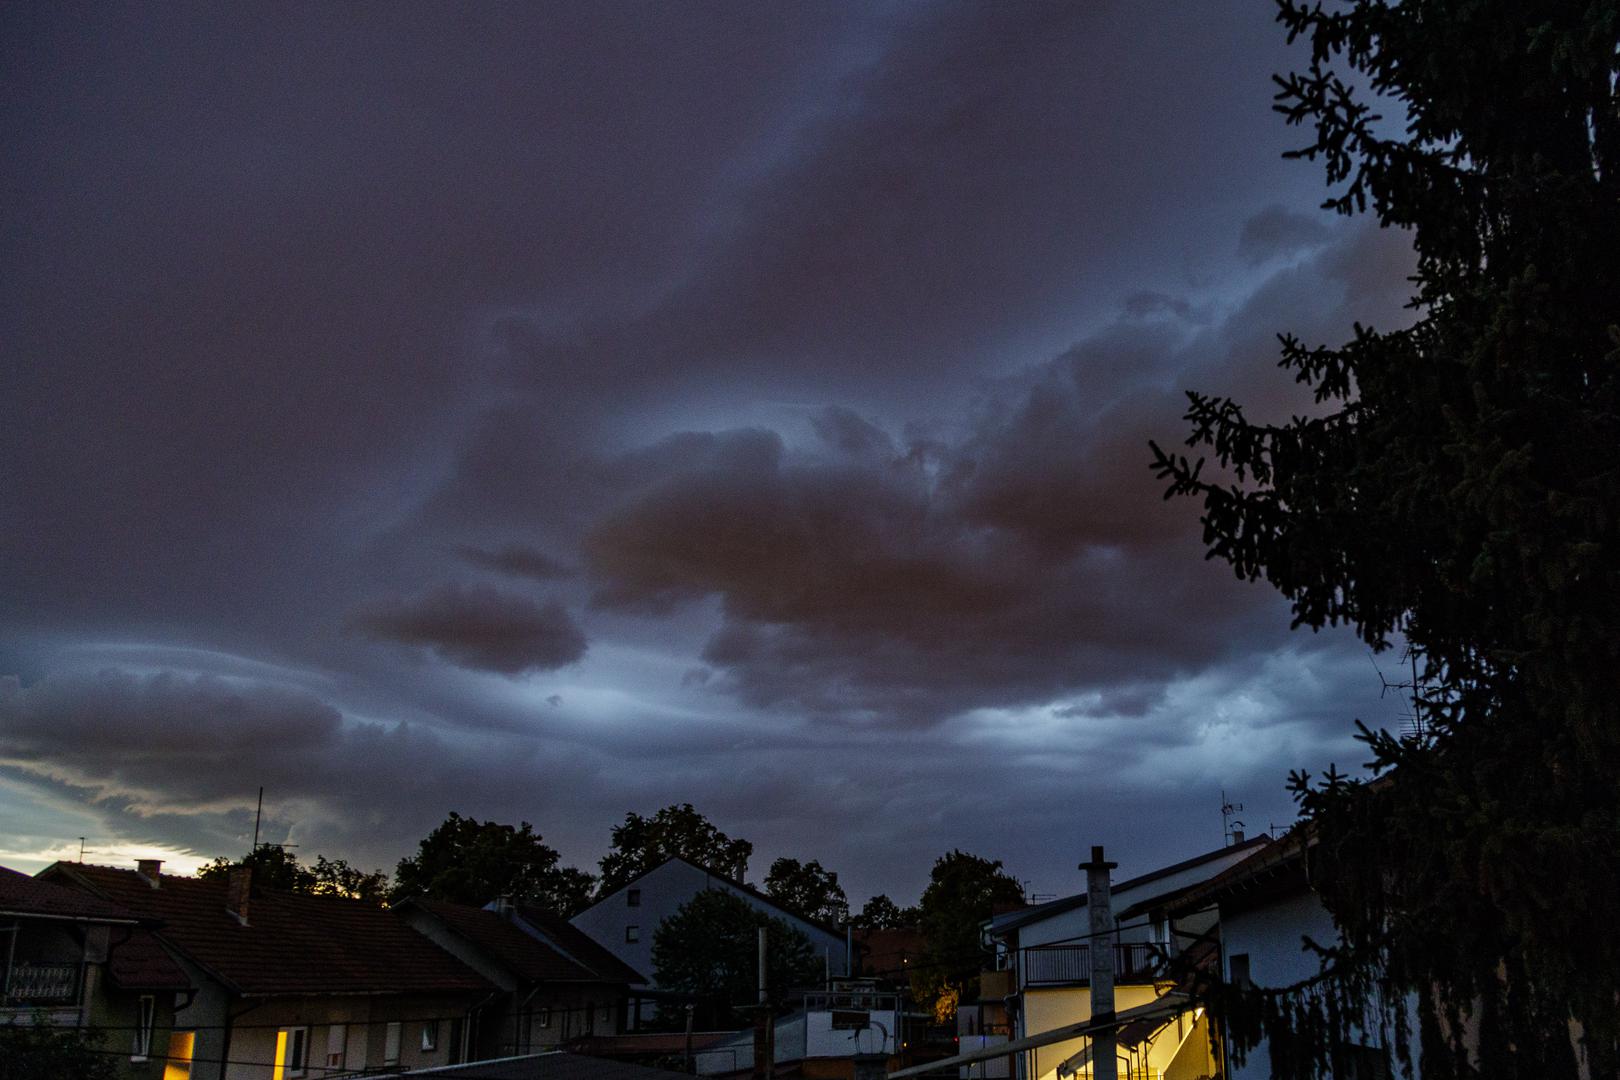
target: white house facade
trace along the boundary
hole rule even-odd
[[[705,890],[718,890],[736,896],[769,916],[782,920],[805,934],[829,974],[837,977],[846,973],[846,936],[838,929],[808,920],[782,907],[749,886],[677,857],[670,859],[604,897],[572,919],[571,924],[630,967],[647,975],[649,988],[657,989],[652,953],[654,932],[664,920],[674,915],[685,904]]]

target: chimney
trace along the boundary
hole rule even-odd
[[[494,907],[495,912],[504,919],[511,920],[515,914],[515,904],[511,895],[503,895],[497,898]]]
[[[148,882],[149,888],[156,889],[160,888],[160,879],[162,860],[158,859],[138,859],[137,864],[137,874]]]
[[[247,865],[232,866],[229,871],[226,895],[226,910],[235,917],[244,926],[248,925],[249,904],[252,882],[252,867]]]
[[[1113,1021],[1116,1007],[1114,990],[1115,930],[1112,908],[1111,872],[1118,864],[1105,860],[1103,846],[1092,846],[1090,861],[1079,866],[1087,872],[1087,903],[1090,933],[1089,944],[1091,1011],[1093,1021]],[[1116,1031],[1109,1027],[1094,1032],[1091,1045],[1094,1080],[1118,1080]]]
[[[1235,828],[1232,832],[1232,841],[1233,845],[1242,845],[1245,841],[1245,835],[1243,831]]]

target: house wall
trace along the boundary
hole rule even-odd
[[[1023,997],[1023,1008],[1027,1032],[1036,1033],[1087,1021],[1091,1016],[1091,995],[1088,987],[1025,990]],[[1056,1080],[1055,1071],[1058,1065],[1084,1048],[1090,1040],[1078,1038],[1027,1051],[1027,1076],[1034,1080]],[[1115,1008],[1117,1012],[1149,1004],[1159,996],[1158,989],[1149,985],[1123,985],[1115,987]],[[1161,1036],[1153,1045],[1149,1058],[1150,1067],[1162,1071],[1169,1063],[1179,1039]],[[1172,1020],[1169,1034],[1174,1034],[1176,1022]]]
[[[712,888],[736,895],[755,908],[795,926],[810,939],[816,956],[828,956],[832,974],[841,975],[845,969],[845,937],[824,931],[691,864],[675,858],[648,873],[629,885],[611,893],[571,920],[574,925],[633,968],[653,979],[652,946],[655,929],[701,891]],[[639,941],[627,942],[626,929],[631,925],[639,928]],[[630,889],[639,889],[639,906],[629,906]]]
[[[1337,936],[1331,917],[1315,894],[1304,889],[1248,910],[1231,910],[1223,906],[1221,917],[1222,961],[1225,977],[1231,980],[1233,957],[1247,956],[1250,980],[1257,986],[1275,988],[1295,984],[1320,973],[1319,958],[1304,947],[1303,938],[1308,936],[1319,944],[1331,944]],[[1228,1073],[1232,1080],[1266,1080],[1271,1074],[1269,1049],[1264,1039],[1247,1054],[1242,1064],[1228,1060]],[[1376,1044],[1376,1037],[1368,1036],[1368,1045]],[[1414,1062],[1414,1077],[1419,1073]]]
[[[86,972],[86,1027],[101,1032],[100,1045],[114,1061],[119,1075],[134,1080],[160,1080],[164,1071],[165,1057],[174,1020],[177,995],[172,991],[144,995],[137,991],[125,991],[113,986],[100,965],[92,965]],[[142,1058],[135,1057],[136,1033],[140,1019],[140,999],[143,995],[152,997],[154,1009],[148,1053]]]
[[[468,1009],[478,1001],[463,995],[381,995],[272,999],[256,1006],[237,1003],[224,1080],[270,1080],[273,1073],[279,1031],[304,1026],[309,1029],[306,1077],[319,1078],[391,1065],[385,1060],[388,1022],[401,1022],[399,1069],[446,1065],[462,1060],[457,1041],[466,1024]],[[334,1025],[342,1025],[343,1060],[339,1065],[327,1066],[330,1033]],[[437,1043],[432,1050],[423,1050],[421,1040],[423,1024],[437,1020]]]
[[[230,998],[224,988],[195,964],[170,950],[170,956],[183,970],[195,991],[188,1001],[185,994],[176,995],[176,1006],[183,1005],[175,1010],[172,1031],[194,1031],[193,1056],[191,1080],[220,1080],[223,1075],[222,1059],[226,1051],[224,1026],[227,1021]]]

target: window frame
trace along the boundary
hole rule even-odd
[[[278,1037],[285,1036],[285,1057],[282,1063],[283,1069],[281,1075],[288,1078],[305,1077],[309,1072],[310,1038],[311,1029],[309,1025],[290,1025],[279,1028]]]
[[[385,1042],[383,1052],[383,1065],[399,1065],[403,1041],[403,1025],[401,1021],[388,1021],[385,1026]]]
[[[137,1000],[136,1023],[130,1061],[142,1062],[150,1059],[156,1016],[155,995],[140,995]]]
[[[347,1023],[334,1023],[327,1026],[327,1047],[325,1068],[329,1070],[342,1070],[346,1063],[347,1039]],[[338,1047],[337,1051],[332,1050],[335,1042]]]
[[[639,924],[627,924],[625,930],[625,943],[630,944],[640,944],[640,928]]]
[[[420,1048],[422,1052],[437,1051],[439,1041],[439,1021],[435,1018],[422,1020],[420,1034]]]
[[[638,887],[628,889],[626,894],[627,900],[627,907],[641,907],[641,889]]]

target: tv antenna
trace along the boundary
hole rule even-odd
[[[1235,818],[1235,814],[1244,811],[1243,803],[1233,803],[1222,788],[1221,793],[1222,804],[1221,811],[1223,822],[1223,840],[1227,846],[1243,842],[1244,838],[1243,828],[1244,822]]]
[[[255,819],[255,828],[252,846],[249,851],[256,852],[259,846],[260,825],[262,817],[262,806],[264,789],[261,785],[258,790],[258,801]]]
[[[1391,681],[1386,677],[1374,658],[1373,663],[1382,684],[1380,698],[1394,692],[1409,694],[1410,712],[1400,715],[1404,741],[1424,744],[1428,739],[1429,731],[1424,715],[1422,684],[1418,667],[1418,652],[1409,643],[1405,646],[1402,659],[1410,668],[1410,681]]]

